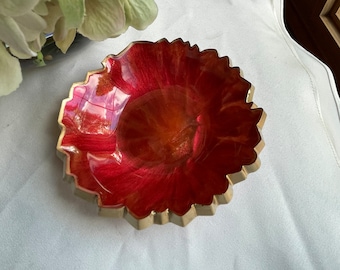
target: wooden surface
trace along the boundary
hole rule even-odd
[[[285,0],[284,7],[284,13],[287,30],[296,41],[322,61],[328,65],[333,72],[337,86],[338,92],[340,97],[340,48],[338,43],[340,43],[339,36],[340,38],[340,12],[339,8],[340,4],[340,0],[289,0]]]
[[[340,48],[340,0],[327,0],[320,14],[320,17],[327,29],[330,33],[337,44]]]

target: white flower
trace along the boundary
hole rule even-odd
[[[17,58],[30,58],[36,55],[36,52],[40,50],[45,38],[41,34],[46,27],[45,21],[38,15],[32,11],[39,1],[40,0],[27,0],[23,1],[17,0],[2,0],[0,3],[0,41],[3,41],[0,45],[0,95],[6,95],[12,92],[18,87],[22,80],[20,65],[19,61]],[[17,59],[9,54],[4,44],[9,46],[11,54],[16,55]]]
[[[9,94],[17,88],[22,80],[20,65],[18,59],[28,59],[37,55],[46,41],[45,34],[49,33],[53,33],[53,38],[57,46],[65,53],[74,40],[77,31],[78,32],[89,39],[99,41],[118,36],[126,31],[129,26],[133,27],[140,30],[145,29],[156,18],[158,10],[154,0],[0,0],[0,96]]]

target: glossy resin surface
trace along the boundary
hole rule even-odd
[[[145,227],[153,223],[163,224],[169,221],[182,225],[187,223],[180,217],[185,217],[190,220],[197,214],[213,214],[214,210],[207,210],[203,207],[229,202],[225,195],[230,189],[232,184],[245,178],[248,173],[259,168],[258,153],[263,146],[259,129],[263,124],[265,113],[251,102],[252,94],[251,84],[241,77],[239,68],[231,68],[227,57],[220,58],[215,50],[199,51],[198,47],[178,39],[170,43],[165,39],[155,43],[147,42],[135,42],[118,55],[110,55],[103,62],[103,70],[89,72],[85,82],[72,85],[69,99],[64,100],[60,112],[59,120],[62,130],[57,147],[60,152],[66,154],[66,173],[74,178],[77,189],[97,197],[98,204],[103,212],[112,210],[115,216],[126,216],[135,227]]]

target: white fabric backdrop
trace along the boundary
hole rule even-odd
[[[85,42],[72,48],[66,57],[59,57],[43,68],[24,68],[24,82],[17,91],[0,99],[0,269],[313,269],[340,269],[340,140],[339,101],[332,76],[327,68],[293,42],[287,34],[282,21],[282,0],[256,0],[248,1],[226,0],[157,0],[159,14],[155,22],[145,31],[139,32],[132,29],[118,38],[100,42]],[[96,206],[74,196],[70,185],[62,180],[62,163],[54,154],[59,131],[57,119],[62,99],[67,98],[71,83],[84,80],[87,71],[98,69],[106,55],[118,53],[132,41],[141,40],[156,41],[164,37],[171,41],[179,37],[203,49],[216,48],[220,56],[229,56],[233,66],[240,66],[246,79],[255,86],[254,102],[268,113],[263,132],[266,146],[260,156],[262,163],[260,170],[250,175],[247,180],[234,186],[234,198],[230,204],[219,206],[216,215],[211,217],[196,217],[185,229],[173,224],[155,225],[139,232],[124,220],[98,217]]]

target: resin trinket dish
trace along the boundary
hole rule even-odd
[[[102,61],[103,69],[89,72],[84,82],[76,83],[71,87],[69,98],[63,100],[58,121],[62,130],[57,145],[58,152],[65,162],[65,175],[74,182],[76,194],[96,202],[99,207],[99,213],[104,216],[123,217],[137,229],[142,229],[154,224],[165,224],[169,222],[184,226],[198,215],[214,215],[217,205],[228,203],[232,196],[232,185],[246,178],[248,173],[253,172],[259,168],[260,162],[258,156],[264,145],[260,132],[264,122],[266,114],[252,102],[253,90],[250,83],[241,77],[239,68],[230,67],[228,57],[219,57],[216,51],[212,49],[200,51],[197,45],[192,46],[188,43],[178,39],[172,42],[163,39],[155,43],[143,41],[131,43],[127,48],[117,55],[109,55]]]

